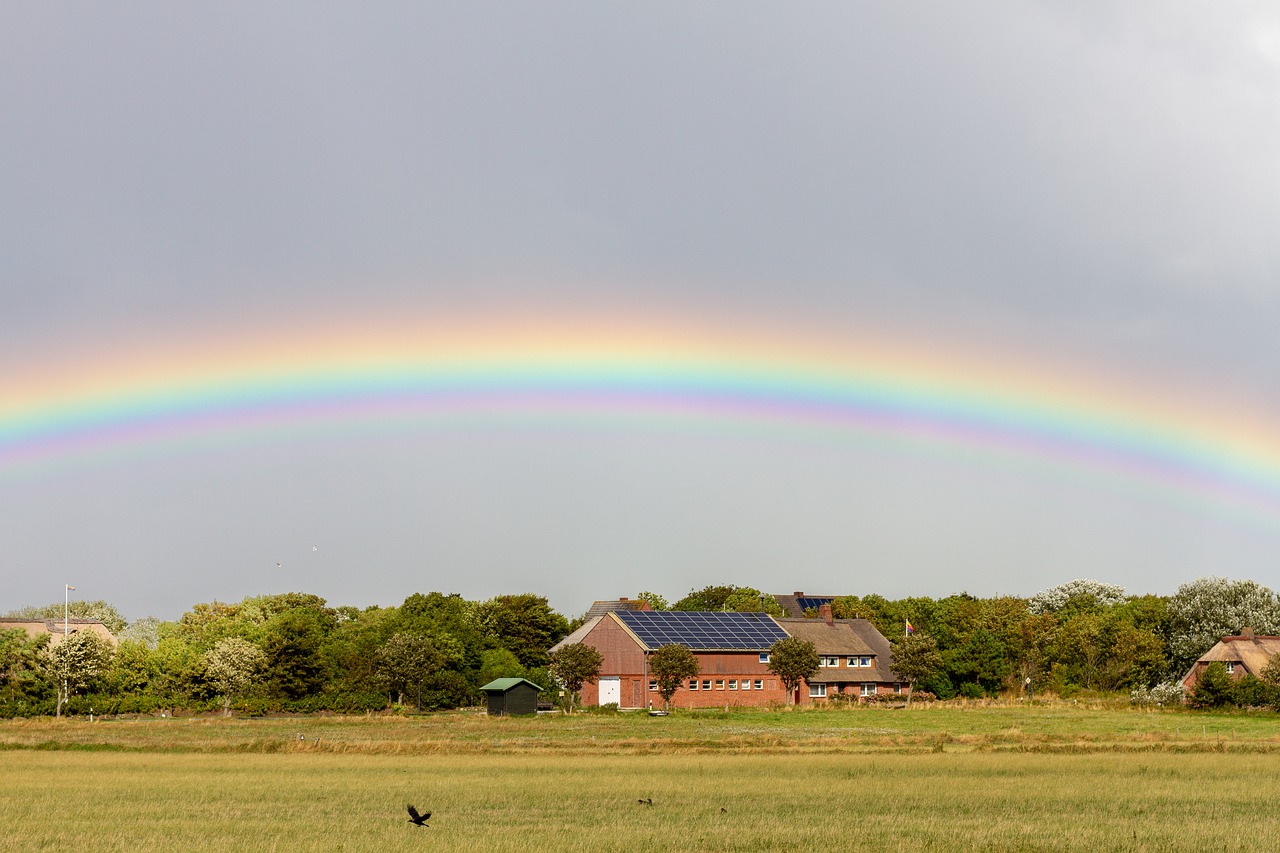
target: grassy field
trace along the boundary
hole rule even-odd
[[[1019,850],[1250,850],[1280,848],[1280,813],[1272,805],[1280,778],[1280,716],[1210,715],[1059,705],[1027,707],[924,707],[918,710],[698,713],[659,718],[636,715],[582,715],[499,720],[465,712],[417,718],[152,719],[127,721],[11,721],[0,723],[0,833],[7,851],[91,846],[96,850],[378,850],[395,849],[576,850],[623,849],[790,850],[799,846],[843,849],[856,843],[908,848]],[[405,823],[406,801],[436,812],[428,830]]]

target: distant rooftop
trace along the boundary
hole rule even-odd
[[[595,601],[585,614],[588,619],[604,615],[609,612],[645,610],[651,609],[649,603],[640,599],[630,599],[626,597],[621,597],[616,600],[609,600]]]

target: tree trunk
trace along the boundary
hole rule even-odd
[[[908,682],[908,690],[906,704],[906,708],[910,706],[911,699],[914,686],[914,682]]]

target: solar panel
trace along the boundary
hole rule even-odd
[[[833,597],[799,597],[796,601],[802,611],[812,610],[816,610],[822,605],[828,605],[832,603],[834,599]]]
[[[693,649],[726,649],[759,651],[768,649],[776,641],[788,636],[768,615],[758,613],[675,611],[616,611],[615,615],[650,649],[672,644],[681,644]]]

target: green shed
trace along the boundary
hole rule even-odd
[[[513,715],[528,714],[535,714],[537,710],[537,695],[542,688],[525,678],[510,677],[497,679],[479,688],[488,695],[488,714],[493,715],[509,714]]]

